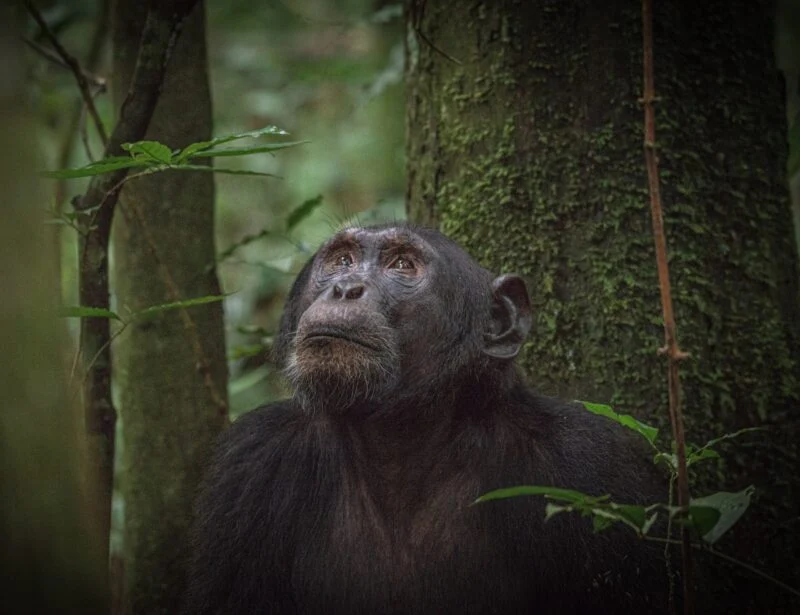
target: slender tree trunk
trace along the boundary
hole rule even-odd
[[[204,459],[218,432],[227,424],[227,375],[221,302],[172,311],[135,324],[116,341],[116,372],[123,426],[122,481],[125,508],[126,608],[131,614],[176,613],[184,584],[184,569],[191,504]],[[114,270],[118,309],[124,311],[220,293],[213,264],[215,256],[213,214],[214,186],[210,173],[165,173],[130,181],[123,190],[114,228]],[[162,94],[146,137],[178,148],[210,137],[212,117],[207,70],[204,15],[202,2],[187,19],[169,64]],[[112,15],[114,60],[114,96],[117,104],[123,99],[132,74],[147,3],[119,0]]]
[[[13,30],[16,17],[7,5],[0,8],[0,57],[4,58],[0,94],[0,181],[3,191],[3,222],[0,226],[0,263],[2,267],[3,297],[0,313],[0,338],[3,350],[0,356],[0,608],[1,612],[107,614],[106,562],[102,555],[105,538],[92,527],[84,489],[95,481],[81,481],[80,470],[85,467],[85,449],[76,396],[67,391],[66,336],[63,322],[55,316],[59,300],[56,263],[52,259],[52,237],[45,222],[47,188],[34,174],[44,163],[36,150],[40,142],[27,94],[21,32]]]
[[[407,6],[407,139],[409,216],[414,221],[439,226],[493,271],[518,271],[528,278],[536,315],[534,332],[521,357],[535,386],[546,393],[612,403],[624,412],[664,423],[667,412],[666,364],[655,352],[664,338],[642,150],[641,3],[617,0],[607,2],[480,0],[409,2]],[[681,346],[693,356],[681,366],[689,440],[699,441],[749,425],[768,425],[776,428],[734,447],[695,490],[740,489],[754,481],[761,495],[743,528],[720,546],[790,582],[798,570],[798,532],[787,529],[797,516],[797,403],[800,392],[800,323],[797,260],[785,179],[786,134],[781,78],[774,65],[770,2],[673,0],[655,3],[655,88],[660,97],[656,120],[672,287]],[[784,605],[787,595],[760,581],[737,584],[745,604]]]

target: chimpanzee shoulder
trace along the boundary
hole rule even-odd
[[[566,513],[545,521],[545,499],[533,496],[474,505],[476,498],[493,489],[527,484],[560,487],[637,503],[664,502],[663,481],[645,455],[646,447],[634,433],[581,407],[532,392],[513,364],[532,326],[532,308],[524,281],[517,275],[492,276],[454,242],[435,230],[403,224],[345,228],[325,243],[300,272],[288,296],[275,346],[275,359],[295,389],[293,398],[243,415],[220,439],[197,503],[186,613],[346,613],[350,614],[566,612],[585,613],[663,610],[667,583],[659,546],[650,549],[625,527],[594,534],[590,519]]]

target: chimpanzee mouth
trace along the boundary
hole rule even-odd
[[[333,328],[326,327],[315,329],[303,336],[303,343],[323,342],[333,340],[341,340],[364,347],[365,348],[376,352],[381,350],[374,345],[358,337],[346,332]]]

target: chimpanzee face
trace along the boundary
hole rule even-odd
[[[447,376],[488,355],[502,360],[514,357],[519,348],[518,342],[512,355],[497,353],[497,339],[505,333],[514,317],[508,314],[506,288],[514,287],[513,298],[527,305],[527,295],[520,279],[506,277],[500,290],[493,288],[491,277],[459,247],[435,231],[401,226],[349,229],[339,232],[320,249],[299,276],[289,296],[276,349],[303,405],[336,413],[376,401],[413,387],[417,396],[426,394],[425,388],[446,385]]]

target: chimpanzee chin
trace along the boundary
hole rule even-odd
[[[594,534],[589,519],[562,513],[545,522],[542,498],[517,498],[472,506],[477,496],[497,488],[525,484],[562,486],[628,503],[666,501],[665,483],[648,460],[640,442],[621,427],[578,406],[533,393],[513,364],[532,326],[531,306],[524,282],[514,274],[494,278],[455,243],[436,231],[407,224],[346,228],[326,242],[300,272],[289,294],[275,346],[275,358],[296,390],[293,398],[247,413],[220,437],[197,502],[185,612],[193,614],[250,613],[309,614],[631,613],[667,611],[669,581],[661,548],[645,543],[624,527]]]

